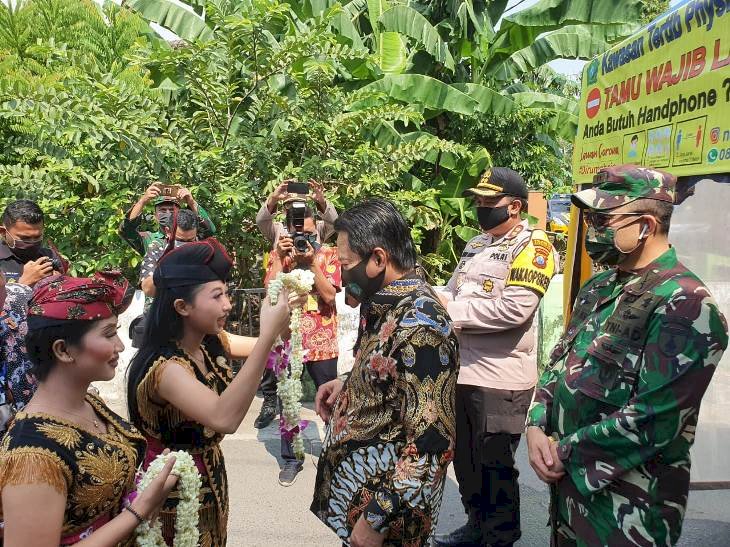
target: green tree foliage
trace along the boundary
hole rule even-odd
[[[343,5],[327,0],[185,0],[190,10],[168,0],[126,0],[121,7],[109,1],[100,6],[90,0],[19,0],[0,9],[0,206],[22,195],[37,199],[49,214],[48,233],[80,274],[120,264],[132,276],[140,259],[121,242],[115,230],[124,213],[153,180],[187,185],[214,217],[223,242],[235,252],[240,280],[247,287],[261,284],[260,258],[267,247],[253,225],[255,214],[266,193],[282,178],[319,179],[338,207],[374,194],[394,198],[413,226],[413,233],[433,282],[445,281],[465,242],[476,233],[474,215],[460,193],[493,161],[523,171],[532,186],[548,191],[568,181],[569,144],[577,124],[577,83],[553,73],[545,64],[556,58],[588,58],[635,30],[644,1],[625,0],[609,3],[596,0],[542,0],[526,10],[505,13],[507,2],[414,2],[353,0]],[[174,31],[183,41],[170,45],[149,28],[152,21]]]
[[[670,6],[670,0],[644,0],[642,8],[642,19],[643,23],[648,23],[652,21],[668,10]]]
[[[13,7],[0,6],[0,86],[0,205],[20,196],[36,198],[49,214],[48,234],[66,256],[71,257],[75,273],[86,273],[93,269],[126,265],[133,268],[139,261],[119,242],[116,227],[126,204],[158,168],[159,160],[173,144],[157,138],[167,123],[151,81],[143,70],[128,63],[123,56],[143,38],[148,26],[135,15],[108,4],[101,11],[91,2],[63,2],[44,0],[35,2],[19,2]]]
[[[198,41],[177,50],[149,37],[142,19],[109,3],[101,13],[93,4],[66,0],[42,1],[47,9],[68,10],[68,20],[81,27],[78,34],[64,35],[64,44],[52,32],[45,37],[25,38],[37,4],[33,1],[2,13],[16,22],[18,39],[2,41],[2,62],[15,68],[0,74],[0,133],[3,139],[0,160],[1,204],[23,195],[38,199],[49,215],[48,233],[80,274],[104,267],[125,265],[129,274],[140,260],[117,237],[116,228],[125,211],[150,182],[159,180],[187,185],[213,215],[225,244],[235,251],[241,279],[246,285],[260,285],[260,258],[266,249],[252,222],[264,195],[279,181],[287,177],[322,180],[336,204],[343,206],[369,195],[392,195],[409,211],[416,237],[435,223],[431,193],[402,190],[401,182],[417,162],[444,152],[467,163],[473,153],[465,147],[416,131],[423,122],[423,112],[374,91],[350,90],[343,83],[353,78],[348,67],[368,62],[368,52],[338,43],[327,19],[335,12],[304,22],[296,20],[285,4],[267,0],[239,5],[235,10],[208,11],[208,20],[215,21],[215,40]],[[125,25],[128,20],[132,35],[114,56],[98,55],[87,44],[117,34],[114,25]],[[382,129],[387,126],[400,137],[393,141]],[[35,62],[30,71],[24,62],[32,53]]]

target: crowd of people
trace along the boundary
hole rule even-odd
[[[220,442],[239,428],[260,387],[264,400],[255,427],[267,427],[281,410],[271,358],[285,350],[291,310],[299,307],[306,368],[316,387],[315,410],[327,424],[310,510],[347,546],[512,545],[521,537],[519,484],[514,455],[524,434],[531,468],[550,488],[550,519],[552,545],[674,545],[679,539],[688,498],[690,457],[701,400],[728,342],[728,326],[708,288],[678,260],[668,238],[677,180],[666,172],[628,165],[602,169],[591,188],[572,195],[582,213],[585,250],[602,269],[579,290],[567,328],[538,376],[536,313],[560,261],[547,234],[527,223],[528,192],[524,179],[510,168],[490,167],[465,194],[473,203],[482,232],[468,242],[447,287],[431,287],[423,275],[409,225],[390,201],[369,198],[338,214],[319,183],[281,183],[262,205],[255,222],[272,248],[266,261],[265,286],[281,272],[309,269],[315,282],[309,295],[284,291],[275,303],[263,300],[257,338],[239,336],[225,330],[232,307],[228,292],[233,262],[217,239],[211,217],[186,188],[153,183],[122,219],[120,236],[143,257],[136,287],[117,272],[100,272],[85,278],[70,276],[68,263],[44,237],[44,215],[36,203],[25,199],[10,203],[3,212],[0,235],[0,546],[133,545],[138,525],[159,517],[165,542],[173,546],[180,495],[172,457],[150,486],[135,496],[137,476],[161,453],[188,451],[201,475],[198,545],[226,546],[230,486]],[[115,414],[91,389],[91,383],[113,379],[124,346],[118,336],[118,318],[127,308],[137,286],[145,293],[144,311],[129,328],[136,352],[127,374],[127,419]],[[360,320],[352,370],[338,370],[337,294],[344,290],[346,304],[359,308]],[[453,461],[467,523],[446,534],[435,534],[448,468]],[[280,485],[291,486],[303,468],[288,438],[282,434]],[[154,205],[155,231],[143,231],[144,208]],[[246,360],[236,374],[230,362]]]

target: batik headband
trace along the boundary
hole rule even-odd
[[[62,324],[70,320],[85,320],[89,321],[105,319],[122,313],[130,305],[133,293],[128,281],[118,272],[100,272],[89,278],[80,278],[63,275],[57,275],[43,279],[36,285],[29,303],[28,324],[30,329]]]

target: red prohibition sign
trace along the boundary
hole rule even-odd
[[[600,109],[601,101],[601,93],[599,88],[594,88],[588,93],[586,107],[586,112],[589,119],[593,119],[598,113]]]

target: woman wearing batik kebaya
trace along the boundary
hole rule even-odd
[[[87,392],[91,382],[113,379],[119,356],[124,347],[117,334],[117,316],[127,305],[128,282],[117,274],[105,273],[82,279],[61,275],[48,278],[38,283],[29,304],[26,346],[38,384],[37,391],[27,406],[14,417],[0,447],[0,505],[5,547],[48,546],[68,545],[105,546],[133,544],[135,528],[158,510],[177,480],[170,475],[173,460],[147,490],[128,505],[124,501],[127,494],[135,489],[135,473],[144,456],[145,440],[136,429],[113,412],[98,398]]]
[[[278,335],[287,325],[289,313],[288,295],[283,294],[276,307],[263,302],[260,322],[261,328],[259,340],[228,334],[223,329],[231,308],[226,283],[232,264],[224,248],[213,238],[176,248],[161,258],[153,274],[156,296],[149,313],[141,348],[132,361],[129,371],[128,402],[131,419],[144,433],[148,442],[146,465],[164,448],[188,451],[193,457],[202,477],[199,546],[226,546],[228,505],[228,484],[220,443],[225,434],[235,432],[245,416],[255,395],[269,352]],[[176,515],[175,492],[161,512],[163,537],[172,545]],[[229,359],[247,358],[245,367],[234,378]]]

